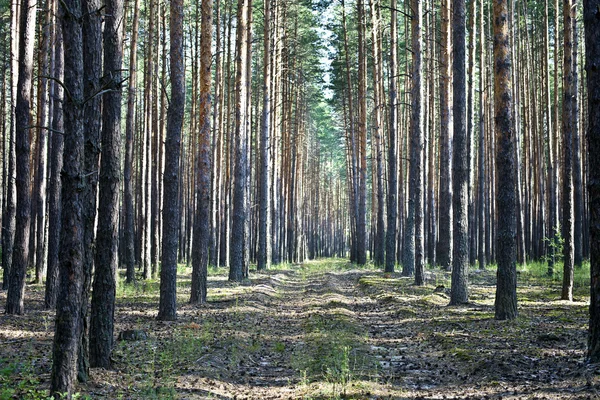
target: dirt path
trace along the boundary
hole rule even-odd
[[[90,383],[78,386],[80,393],[95,398],[120,399],[289,399],[308,398],[409,399],[600,399],[600,371],[583,364],[587,318],[586,298],[572,304],[559,301],[553,296],[554,287],[519,285],[520,318],[512,323],[493,320],[493,271],[471,274],[471,304],[464,307],[447,307],[448,297],[444,290],[434,291],[436,285],[449,282],[446,272],[428,272],[428,286],[412,287],[411,279],[370,270],[356,270],[344,261],[329,260],[252,275],[252,280],[240,285],[228,282],[222,274],[209,278],[209,305],[198,307],[187,304],[190,284],[188,271],[180,277],[178,321],[167,323],[156,321],[158,294],[156,281],[121,290],[116,317],[116,333],[126,329],[143,329],[150,335],[147,340],[117,342],[113,354],[114,370],[92,370]],[[41,309],[42,288],[28,287],[28,314],[24,317],[0,316],[0,382],[14,384],[16,398],[44,398],[24,395],[27,381],[42,393],[49,381],[53,313]]]

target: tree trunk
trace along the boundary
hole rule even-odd
[[[367,169],[366,161],[367,149],[367,104],[366,100],[367,92],[366,72],[367,68],[365,41],[365,27],[364,6],[362,0],[357,0],[358,22],[358,110],[358,152],[359,156],[358,161],[358,203],[357,225],[356,229],[357,265],[366,265],[366,191]]]
[[[61,199],[61,173],[63,165],[64,139],[62,132],[64,131],[63,114],[63,100],[64,96],[63,87],[56,81],[52,81],[53,105],[52,128],[52,143],[51,164],[48,200],[49,225],[48,232],[48,263],[46,283],[45,302],[46,309],[53,309],[56,305],[59,274],[59,256],[62,208]],[[57,19],[55,26],[55,62],[53,75],[56,80],[63,81],[64,75],[64,66],[63,39],[61,25]]]
[[[2,290],[7,290],[9,286],[10,271],[12,264],[13,247],[15,238],[16,208],[16,158],[15,139],[16,117],[15,112],[17,93],[17,87],[19,68],[18,57],[19,47],[18,43],[19,37],[19,26],[20,22],[18,17],[20,6],[20,2],[16,0],[11,3],[11,39],[11,46],[10,53],[11,57],[10,70],[11,70],[10,79],[11,94],[10,101],[10,129],[7,154],[8,158],[7,182],[3,183],[7,187],[2,224],[2,255],[3,279]]]
[[[122,31],[120,27],[123,15],[123,0],[108,0],[106,4],[106,12],[104,32],[104,76],[103,89],[109,91],[103,95],[102,122],[102,155],[99,182],[99,196],[98,225],[93,292],[91,304],[90,339],[90,366],[95,367],[110,368],[110,356],[113,344],[113,332],[119,236],[118,236],[121,152],[121,134],[120,130],[121,106]]]
[[[590,235],[590,254],[591,284],[590,315],[587,356],[590,362],[596,363],[600,362],[600,159],[598,155],[600,151],[600,18],[598,18],[600,11],[600,0],[583,0],[583,17],[585,29],[585,40],[588,104],[588,160],[589,164],[588,175],[588,188],[590,219],[589,231]]]
[[[70,400],[75,382],[80,341],[83,281],[84,247],[83,194],[81,190],[82,177],[84,170],[84,56],[82,25],[82,3],[76,0],[66,0],[61,2],[60,12],[63,32],[64,54],[69,56],[64,58],[65,101],[64,106],[64,162],[61,175],[62,181],[62,220],[59,259],[60,273],[60,285],[57,303],[50,395],[59,398],[65,394]]]
[[[385,272],[391,273],[394,272],[397,235],[397,194],[398,190],[397,185],[397,135],[398,117],[397,96],[397,76],[398,72],[397,39],[397,4],[396,0],[391,0],[391,14],[390,43],[389,80],[389,125],[388,130],[389,134],[388,143],[388,198],[387,221],[386,244],[386,257]]]
[[[237,15],[236,50],[236,91],[234,146],[234,168],[233,209],[231,235],[229,280],[238,281],[244,280],[247,267],[245,254],[248,254],[245,249],[248,245],[247,231],[246,227],[248,223],[247,206],[248,151],[247,134],[248,125],[247,102],[250,83],[247,79],[249,64],[248,43],[248,12],[250,0],[238,0]]]
[[[163,210],[163,220],[162,265],[160,277],[160,296],[158,320],[176,320],[176,293],[177,259],[179,216],[179,169],[181,136],[185,103],[185,85],[183,47],[183,0],[172,0],[170,4],[170,63],[171,99],[167,116],[167,136],[165,146],[165,160]]]
[[[124,216],[125,222],[124,231],[124,237],[125,257],[124,261],[126,268],[126,283],[132,283],[135,279],[135,271],[134,267],[135,253],[134,240],[135,236],[134,227],[133,186],[132,172],[133,164],[134,120],[135,116],[136,88],[137,56],[137,48],[139,16],[139,8],[140,0],[135,0],[133,6],[134,10],[132,27],[129,64],[128,95],[126,122],[126,135],[124,173]]]
[[[202,10],[200,69],[199,120],[198,153],[196,167],[196,180],[197,206],[194,222],[194,228],[192,257],[193,267],[190,303],[205,303],[207,294],[207,269],[208,265],[210,232],[211,172],[212,168],[211,157],[211,126],[210,122],[211,98],[211,65],[212,11],[213,7],[212,0],[203,0],[202,5]]]
[[[463,304],[468,302],[469,226],[468,208],[469,202],[469,149],[470,145],[467,129],[467,118],[471,118],[467,113],[467,87],[465,66],[466,60],[466,9],[464,0],[453,0],[453,46],[454,50],[453,71],[454,128],[452,172],[453,194],[452,208],[453,212],[453,241],[452,264],[451,305]]]
[[[100,151],[101,110],[101,97],[96,94],[101,90],[100,81],[102,73],[102,17],[100,13],[101,0],[82,0],[83,21],[84,83],[84,95],[85,101],[83,107],[85,132],[85,146],[83,179],[85,183],[82,196],[83,206],[84,240],[83,249],[84,253],[81,322],[81,347],[79,355],[78,378],[79,382],[86,382],[89,374],[89,301],[95,253],[95,232],[97,187],[98,183],[98,171]]]
[[[29,256],[29,241],[31,209],[30,176],[30,135],[29,130],[32,125],[31,111],[32,107],[31,93],[33,69],[33,56],[35,37],[37,0],[21,0],[19,34],[19,69],[17,86],[15,116],[16,168],[16,179],[15,183],[17,197],[15,234],[6,306],[6,314],[24,314],[24,299],[25,277]]]
[[[517,203],[516,173],[517,163],[515,159],[514,146],[515,135],[513,122],[511,70],[512,64],[509,37],[509,20],[507,0],[496,0],[493,5],[494,53],[494,72],[495,114],[497,186],[496,196],[497,215],[501,216],[497,221],[497,282],[495,302],[495,318],[499,320],[513,319],[517,317],[516,278],[516,260],[517,254],[516,241],[517,227],[516,223]]]
[[[575,17],[572,18],[573,26],[573,73],[574,79],[573,88],[574,86],[572,115],[573,120],[572,125],[573,128],[572,153],[573,198],[574,226],[573,236],[574,248],[573,259],[575,267],[581,267],[583,260],[583,236],[582,232],[583,224],[583,190],[582,173],[581,150],[581,137],[579,120],[578,91],[577,56],[578,50],[577,12],[573,10]]]
[[[35,270],[36,272],[35,283],[43,283],[47,268],[45,253],[46,247],[46,175],[47,153],[46,149],[47,145],[48,132],[47,128],[48,122],[48,77],[50,74],[48,53],[49,53],[50,32],[53,2],[51,0],[47,0],[46,5],[44,26],[40,45],[39,64],[38,69],[41,75],[38,79],[38,115],[37,119],[38,131],[38,162],[36,179],[35,196],[35,202],[37,222],[36,241],[36,259]]]
[[[409,207],[406,234],[405,263],[402,275],[410,275],[415,274],[415,284],[424,285],[424,239],[423,224],[424,220],[423,207],[423,158],[424,146],[423,123],[423,91],[422,58],[422,0],[411,0],[412,17],[411,21],[412,53],[413,57],[412,74],[412,94],[410,134],[411,132],[410,148]]]
[[[573,213],[573,173],[572,160],[573,156],[572,145],[574,130],[578,127],[574,126],[575,90],[576,83],[574,73],[576,67],[573,61],[573,20],[575,16],[576,5],[575,0],[564,0],[563,5],[564,46],[563,105],[563,180],[562,205],[563,209],[562,222],[564,243],[563,248],[563,279],[561,299],[571,301],[573,288],[573,270],[574,266],[573,253],[574,249],[573,232],[574,228]]]

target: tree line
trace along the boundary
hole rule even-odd
[[[468,267],[497,264],[496,319],[517,318],[516,263],[547,261],[549,274],[563,268],[563,299],[572,300],[573,270],[589,257],[592,274],[589,360],[598,360],[600,268],[598,264],[598,169],[594,157],[600,117],[598,0],[552,2],[548,0],[523,1],[375,0],[347,2],[252,0],[159,1],[141,0],[21,0],[1,3],[0,153],[2,157],[2,262],[7,314],[24,314],[26,279],[45,286],[45,307],[57,309],[51,394],[71,393],[76,378],[85,382],[90,367],[110,367],[117,272],[122,267],[129,285],[140,279],[160,279],[159,320],[176,319],[177,263],[192,264],[191,303],[206,303],[208,266],[225,266],[232,281],[248,280],[251,263],[259,270],[284,262],[293,263],[316,257],[347,257],[359,265],[372,262],[391,274],[398,267],[418,285],[426,283],[426,266],[452,269],[451,304],[468,303]]]

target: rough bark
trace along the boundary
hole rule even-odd
[[[450,20],[452,14],[450,0],[442,0],[441,21],[441,63],[440,106],[441,110],[440,131],[440,195],[439,238],[437,253],[438,264],[449,271],[452,265],[453,238],[452,233],[453,222],[452,197],[452,148],[454,124],[453,119],[452,60],[452,39]]]
[[[82,15],[82,3],[76,0],[66,0],[61,2],[60,12],[62,17],[63,40],[65,55],[64,68],[65,99],[63,108],[64,114],[64,160],[62,174],[62,209],[61,244],[59,254],[60,282],[57,302],[50,395],[60,399],[65,393],[70,400],[75,382],[80,341],[82,291],[83,287],[84,235],[83,207],[81,185],[84,166],[84,81]]]
[[[415,274],[415,284],[420,285],[424,284],[424,235],[423,228],[424,224],[423,201],[423,154],[424,150],[423,117],[423,105],[422,42],[422,0],[411,0],[411,46],[413,58],[412,73],[411,105],[410,140],[409,204],[409,212],[406,229],[405,253],[403,275],[410,275]]]
[[[6,184],[6,196],[2,221],[2,256],[3,278],[2,290],[7,290],[9,286],[10,269],[12,265],[12,257],[15,234],[16,214],[16,162],[15,133],[16,117],[15,112],[17,93],[18,71],[19,67],[18,60],[19,20],[18,15],[20,6],[19,1],[15,0],[11,4],[11,39],[10,88],[11,86],[10,107],[10,129],[8,143],[8,150],[6,153],[8,157],[8,167],[6,175],[7,179]]]
[[[234,167],[233,204],[230,251],[230,261],[229,280],[240,281],[245,278],[246,265],[245,248],[248,244],[247,231],[248,218],[246,205],[247,198],[248,155],[247,130],[248,126],[247,101],[250,83],[247,78],[247,71],[249,67],[248,40],[248,18],[249,0],[238,0],[237,13],[236,52],[236,76],[235,83],[236,91],[234,145]]]
[[[100,0],[82,0],[83,21],[82,26],[83,31],[84,95],[85,100],[83,105],[84,119],[84,144],[85,148],[83,177],[84,183],[82,194],[83,207],[84,241],[83,284],[81,310],[81,346],[79,354],[78,377],[79,382],[87,382],[89,373],[89,301],[92,282],[92,272],[94,267],[95,243],[96,200],[97,196],[99,158],[100,154],[101,106],[101,97],[97,95],[101,89],[100,81],[102,72],[102,25],[101,4]]]
[[[133,167],[133,149],[135,116],[137,57],[137,47],[139,23],[139,12],[140,0],[135,0],[134,4],[129,64],[128,91],[128,96],[126,120],[126,135],[124,171],[123,177],[124,181],[124,218],[125,222],[124,229],[124,263],[126,267],[126,283],[132,283],[135,279],[135,256],[134,237],[135,239],[134,224],[133,189],[132,171]]]
[[[389,69],[389,125],[388,130],[389,134],[388,143],[388,190],[387,197],[388,201],[387,216],[386,247],[386,257],[385,272],[394,272],[397,235],[397,157],[396,153],[397,139],[398,114],[397,99],[397,70],[398,66],[397,43],[397,0],[391,0],[390,54]]]
[[[48,76],[50,75],[49,46],[51,32],[52,10],[52,1],[46,1],[45,20],[41,35],[40,46],[39,61],[38,70],[41,76],[38,77],[38,114],[37,118],[38,134],[37,170],[34,202],[37,225],[36,235],[35,239],[36,243],[35,268],[36,275],[35,280],[36,283],[43,283],[47,266],[45,254],[47,242],[46,241],[46,183],[47,179],[46,175],[48,130],[47,131],[49,106],[48,95]]]
[[[33,56],[35,37],[36,14],[37,0],[21,0],[19,30],[19,59],[15,114],[16,175],[15,185],[17,198],[15,234],[6,306],[6,314],[25,314],[24,303],[25,276],[29,257],[29,241],[31,210],[30,175],[30,136],[29,129],[33,125],[30,111],[33,105],[31,95],[33,68]]]
[[[260,143],[260,175],[259,198],[259,233],[257,261],[257,269],[261,270],[269,268],[271,261],[271,216],[270,212],[271,204],[271,198],[270,194],[271,186],[270,177],[271,173],[270,144],[270,122],[271,116],[270,109],[271,105],[270,100],[271,94],[270,90],[271,70],[270,22],[271,18],[271,4],[270,0],[264,0],[263,41],[263,82],[262,89],[263,93],[261,122]]]
[[[583,17],[585,29],[585,38],[588,106],[588,160],[589,164],[588,175],[588,192],[590,216],[589,232],[590,236],[590,263],[591,267],[590,314],[587,357],[590,362],[596,363],[600,362],[600,158],[596,155],[600,154],[600,0],[583,0]]]
[[[466,9],[464,0],[453,0],[453,46],[454,50],[453,69],[453,89],[454,129],[452,170],[453,194],[452,202],[453,220],[452,276],[450,305],[468,303],[469,232],[469,219],[468,215],[469,195],[469,149],[470,145],[467,128],[467,86],[465,66],[466,60]]]
[[[63,102],[64,94],[63,87],[55,81],[52,82],[53,104],[52,129],[51,137],[52,141],[52,148],[50,164],[50,177],[48,199],[48,213],[49,217],[48,238],[48,262],[45,297],[45,305],[46,309],[52,309],[56,306],[59,272],[59,248],[60,240],[62,207],[61,200],[61,174],[63,163],[64,140],[62,132],[64,131],[63,114]],[[63,64],[63,41],[61,24],[57,23],[55,27],[55,62],[53,75],[55,79],[62,81],[64,77]]]
[[[171,99],[167,115],[167,134],[165,146],[165,168],[163,180],[164,194],[163,201],[162,266],[160,276],[160,296],[158,320],[176,320],[176,288],[179,215],[179,169],[181,136],[185,103],[185,91],[183,45],[183,0],[172,0],[170,4],[170,63]]]
[[[575,97],[575,88],[576,84],[574,73],[576,67],[573,62],[573,20],[575,16],[576,5],[575,0],[563,0],[564,52],[563,97],[563,160],[562,223],[564,244],[563,245],[563,278],[561,300],[572,300],[574,265],[573,254],[574,250],[573,189],[573,154],[572,145],[574,132],[576,128],[574,119]]]
[[[120,26],[123,22],[123,0],[107,0],[106,5],[106,12],[104,32],[104,69],[103,88],[108,91],[103,96],[102,121],[102,155],[99,180],[98,228],[96,245],[95,268],[91,306],[90,335],[90,366],[95,367],[110,368],[110,356],[113,344],[113,334],[119,237],[118,233],[119,221],[120,170],[121,160],[121,134],[120,130],[121,110],[121,92],[122,34]]]
[[[515,135],[513,121],[513,107],[511,74],[512,64],[509,37],[509,23],[508,0],[494,0],[493,6],[494,58],[495,130],[496,136],[496,161],[497,189],[496,193],[497,215],[503,216],[497,220],[497,237],[496,250],[498,267],[497,272],[497,283],[495,301],[495,318],[499,320],[513,319],[517,317],[516,276],[516,267],[517,247],[516,238],[517,232],[516,217],[517,209],[516,174],[517,162],[515,158],[514,145]]]
[[[365,27],[364,6],[362,0],[357,0],[358,22],[358,113],[357,135],[358,133],[358,151],[359,155],[358,162],[358,204],[358,210],[356,226],[356,261],[358,265],[366,265],[366,196],[367,198],[366,190],[367,168],[366,158],[367,152],[367,105],[366,101],[367,91],[367,81],[366,79],[367,67],[365,41]]]
[[[196,184],[196,213],[194,221],[194,228],[192,258],[193,266],[190,303],[205,303],[207,295],[207,272],[209,255],[211,191],[211,172],[212,168],[211,157],[211,117],[210,113],[211,107],[211,60],[212,20],[213,4],[212,0],[203,0],[201,11],[202,19],[200,45],[200,71],[199,118],[198,154],[196,168],[197,179]]]

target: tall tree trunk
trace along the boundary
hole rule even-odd
[[[90,335],[90,366],[95,367],[110,368],[110,356],[113,345],[113,333],[119,237],[118,233],[119,217],[119,210],[121,151],[121,134],[120,130],[121,110],[122,31],[119,26],[123,23],[123,0],[107,0],[104,33],[104,76],[103,89],[109,91],[103,95],[102,122],[102,156],[100,170],[99,189],[98,227],[95,264],[95,270],[91,308]]]
[[[507,0],[498,0],[493,3],[494,61],[495,124],[496,140],[496,159],[497,189],[496,193],[497,215],[501,216],[497,221],[497,282],[495,302],[495,318],[499,320],[513,319],[517,317],[516,276],[516,267],[517,201],[516,174],[517,162],[515,158],[514,145],[515,136],[513,121],[513,111],[511,71],[512,65],[509,37],[509,20]]]
[[[574,248],[573,259],[575,267],[581,267],[583,260],[583,192],[582,171],[581,148],[581,138],[579,118],[578,93],[578,84],[577,64],[578,46],[577,17],[576,7],[574,4],[574,17],[572,18],[573,26],[573,73],[574,79],[573,88],[574,86],[572,115],[573,120],[572,124],[573,128],[572,153],[573,196],[574,226],[573,236]]]
[[[452,237],[452,150],[453,134],[454,130],[452,98],[452,36],[450,26],[450,18],[452,14],[450,0],[442,0],[442,28],[441,49],[442,55],[440,95],[441,118],[440,123],[440,220],[439,224],[440,228],[437,256],[439,265],[448,271],[452,265],[452,250],[453,246]]]
[[[367,104],[366,100],[367,92],[366,72],[367,67],[365,41],[365,27],[364,6],[362,0],[357,0],[358,22],[358,110],[358,151],[359,155],[358,162],[358,179],[359,183],[358,188],[358,209],[356,235],[357,257],[357,264],[362,265],[366,264],[366,190],[367,168],[366,162],[367,148]]]
[[[265,0],[264,5],[263,36],[263,83],[262,88],[263,92],[260,143],[260,179],[259,212],[259,245],[257,261],[257,270],[267,269],[271,263],[271,216],[270,212],[271,204],[271,195],[270,197],[271,184],[270,180],[271,170],[270,148],[271,146],[270,129],[271,127],[270,122],[271,116],[270,109],[271,105],[270,100],[271,95],[270,86],[271,76],[270,72],[271,66],[271,48],[270,44],[271,38],[270,32],[271,16],[271,0]]]
[[[453,194],[452,208],[453,212],[453,242],[451,295],[450,304],[454,305],[468,303],[469,232],[469,219],[468,215],[469,195],[469,149],[470,145],[468,132],[467,113],[467,77],[465,69],[466,59],[466,9],[464,0],[453,0],[453,46],[454,50],[453,71],[454,128],[452,172]]]
[[[372,152],[375,152],[376,165],[374,169],[374,176],[373,183],[376,184],[377,214],[375,233],[373,238],[374,244],[373,248],[374,252],[373,259],[376,266],[384,266],[385,253],[384,190],[384,184],[382,150],[383,116],[383,83],[382,56],[380,36],[380,10],[379,3],[374,0],[370,0],[371,13],[372,19],[373,60],[374,80],[374,93],[375,97],[374,108],[374,124],[373,128],[374,144]]]
[[[48,199],[49,226],[48,231],[48,262],[45,297],[45,308],[50,309],[55,308],[59,278],[59,257],[62,210],[61,197],[61,173],[63,165],[64,140],[63,135],[64,128],[63,117],[63,101],[64,95],[63,88],[57,81],[63,81],[64,75],[64,61],[62,28],[58,18],[55,25],[55,62],[53,76],[56,80],[52,81],[53,105],[52,128],[51,134],[52,138],[51,166]]]
[[[247,102],[250,83],[247,78],[249,65],[248,43],[248,12],[250,0],[238,0],[237,15],[236,50],[236,91],[234,145],[234,168],[233,209],[231,235],[229,280],[240,281],[244,279],[247,268],[246,258],[248,242],[247,231],[248,218],[246,205],[247,201],[248,155],[247,129],[248,125]]]
[[[423,207],[423,154],[424,150],[423,119],[423,98],[422,51],[422,0],[410,0],[412,14],[411,23],[411,46],[413,58],[412,73],[412,95],[410,131],[411,136],[410,147],[409,207],[407,224],[403,275],[410,275],[415,274],[415,284],[424,285],[424,239],[423,224],[424,220]]]
[[[134,266],[135,256],[134,237],[135,239],[134,224],[133,187],[132,169],[133,171],[133,149],[135,116],[137,57],[137,47],[139,19],[139,10],[140,0],[135,0],[133,6],[133,18],[129,62],[128,95],[126,122],[126,135],[124,171],[123,177],[124,179],[124,217],[125,221],[124,230],[124,242],[125,252],[124,263],[126,267],[126,283],[132,283],[135,279],[135,271]]]
[[[35,202],[37,222],[36,241],[36,262],[35,267],[36,275],[35,282],[42,283],[45,276],[47,267],[45,254],[46,246],[46,176],[47,150],[46,152],[48,132],[47,134],[49,101],[48,100],[48,77],[50,74],[48,53],[50,40],[53,2],[50,0],[46,0],[45,18],[40,47],[39,64],[38,69],[41,75],[38,80],[38,114],[37,118],[38,132],[38,160],[35,193]]]
[[[211,130],[210,118],[211,100],[211,67],[212,13],[213,7],[212,0],[203,0],[202,5],[202,16],[200,52],[200,79],[198,152],[196,168],[196,180],[197,206],[194,222],[194,233],[193,237],[194,243],[192,253],[193,261],[192,281],[190,303],[205,303],[207,294],[207,271],[209,256],[211,184],[211,172],[212,168],[211,157],[211,142],[210,138]]]
[[[590,254],[591,284],[590,315],[587,357],[590,362],[596,363],[600,362],[600,158],[596,155],[600,154],[600,20],[598,16],[600,12],[600,0],[583,0],[583,17],[585,29],[585,40],[588,104],[588,129],[587,133],[588,143],[588,160],[589,164],[588,175],[588,192],[590,216],[589,232],[590,236]]]
[[[575,16],[576,4],[575,0],[563,0],[564,44],[563,107],[563,180],[562,205],[563,209],[562,222],[564,243],[563,248],[563,279],[561,299],[566,300],[572,300],[574,262],[573,257],[574,246],[573,195],[573,168],[572,164],[573,158],[572,143],[575,129],[574,110],[576,101],[575,94],[576,83],[574,74],[576,69],[573,58],[574,49],[573,42],[573,20]]]
[[[485,198],[487,177],[486,176],[486,163],[485,154],[486,150],[485,145],[485,101],[487,98],[485,91],[486,78],[482,72],[479,79],[479,159],[478,206],[478,253],[479,269],[485,269],[485,226],[491,222],[485,219]],[[484,0],[480,0],[479,51],[479,61],[480,71],[483,72],[485,65],[485,53],[486,49],[485,44],[484,19]]]
[[[31,111],[32,107],[31,93],[33,69],[33,56],[35,37],[36,15],[37,0],[21,0],[19,30],[19,55],[18,76],[15,113],[16,171],[16,179],[15,183],[17,197],[15,234],[6,306],[6,314],[24,314],[24,300],[25,278],[28,260],[31,204],[30,181],[30,135],[29,130],[32,125]]]
[[[179,169],[181,136],[185,103],[185,84],[183,46],[183,0],[172,0],[170,4],[170,63],[171,99],[167,116],[167,136],[165,146],[165,160],[163,210],[163,218],[162,265],[160,277],[160,296],[158,320],[174,320],[176,316],[176,291],[178,232],[180,210],[179,209]]]
[[[7,181],[3,184],[7,186],[2,225],[2,255],[3,279],[2,290],[7,290],[9,286],[10,271],[12,264],[13,247],[15,238],[16,208],[16,152],[15,145],[16,115],[15,111],[17,94],[17,88],[19,65],[18,61],[19,43],[19,29],[20,21],[18,17],[20,6],[19,0],[11,1],[11,46],[10,53],[11,57],[10,68],[10,85],[11,89],[10,104],[10,129],[7,154],[8,160]]]
[[[390,47],[389,76],[389,125],[388,130],[389,134],[388,143],[388,198],[387,221],[386,244],[386,257],[385,272],[394,272],[397,235],[397,152],[396,153],[397,143],[398,109],[397,104],[397,81],[398,67],[397,44],[397,0],[391,0],[390,6],[391,10]]]
[[[82,294],[84,277],[84,216],[81,186],[81,181],[84,170],[84,54],[82,24],[82,3],[77,0],[65,0],[61,2],[60,12],[63,32],[64,54],[69,55],[64,58],[65,101],[64,106],[64,162],[61,176],[62,180],[62,220],[59,258],[60,272],[60,287],[57,301],[50,395],[58,398],[66,393],[69,400],[74,388],[80,343]]]
[[[555,160],[554,141],[554,131],[557,120],[552,118],[551,111],[552,108],[550,90],[549,53],[549,40],[548,36],[549,26],[548,3],[551,0],[546,0],[545,5],[545,27],[546,35],[545,42],[546,62],[547,68],[546,75],[546,107],[548,111],[547,146],[546,145],[547,175],[547,181],[548,223],[547,237],[550,241],[548,248],[548,275],[551,276],[553,275],[555,252],[553,242],[556,232],[557,213],[555,175],[556,164]],[[557,84],[555,81],[555,90],[557,91]],[[557,36],[555,41],[558,41]]]
[[[100,0],[82,0],[83,21],[82,26],[83,31],[84,71],[84,92],[85,102],[83,106],[85,132],[84,176],[83,203],[84,243],[83,285],[81,309],[81,346],[79,354],[78,377],[79,382],[86,382],[89,374],[89,301],[95,253],[95,232],[97,187],[98,183],[98,171],[100,151],[101,110],[101,97],[97,95],[101,89],[100,82],[102,71],[102,18],[100,9],[101,5]]]

